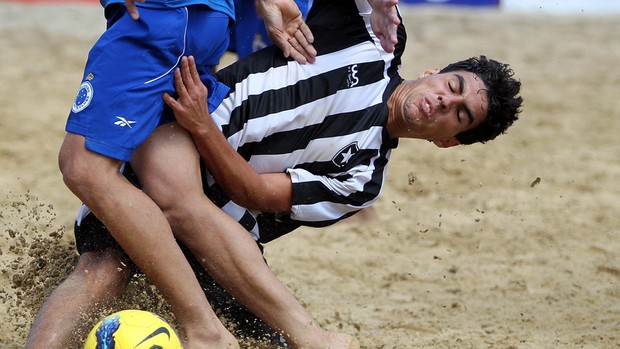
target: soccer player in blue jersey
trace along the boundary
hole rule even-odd
[[[149,197],[129,183],[119,172],[122,163],[131,160],[133,153],[157,126],[164,107],[159,94],[174,91],[172,74],[181,57],[191,52],[196,55],[200,73],[212,94],[209,98],[211,105],[219,104],[227,89],[210,74],[228,45],[228,34],[235,17],[232,1],[192,0],[175,2],[175,6],[161,0],[150,0],[141,4],[140,20],[133,20],[127,12],[123,0],[102,1],[107,19],[107,29],[91,49],[77,97],[72,107],[66,126],[67,133],[59,154],[59,165],[65,184],[80,200],[88,205],[106,225],[114,237],[132,259],[158,288],[171,306],[181,325],[181,334],[186,348],[238,348],[236,340],[218,320],[208,303],[180,249],[168,248],[176,244],[171,229],[161,210]]]
[[[220,103],[228,89],[210,74],[228,45],[230,28],[234,21],[234,10],[232,0],[150,0],[139,3],[139,16],[129,16],[124,0],[101,0],[107,21],[107,29],[90,51],[81,84],[66,125],[67,134],[59,153],[59,166],[67,187],[97,214],[123,249],[158,288],[173,310],[180,325],[181,335],[185,348],[239,348],[236,340],[216,317],[181,250],[176,245],[172,231],[162,211],[149,197],[129,183],[119,172],[122,163],[130,161],[135,151],[159,124],[162,113],[166,107],[161,98],[163,92],[174,92],[173,73],[182,56],[189,54],[196,56],[199,73],[210,91],[209,102],[213,108]],[[268,9],[274,23],[290,52],[309,45],[303,32],[306,27],[295,6],[278,8],[276,4]],[[79,296],[65,291],[66,299]],[[133,0],[127,0],[127,5],[135,11]],[[307,59],[304,55],[298,56],[304,63]]]

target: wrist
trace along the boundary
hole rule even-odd
[[[205,123],[196,125],[195,126],[188,130],[191,135],[196,138],[203,139],[208,139],[209,137],[212,132],[210,129],[209,125]]]

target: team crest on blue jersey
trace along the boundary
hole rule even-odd
[[[94,91],[92,84],[88,81],[84,81],[80,86],[77,96],[72,107],[72,112],[77,113],[85,109],[89,105],[92,100]]]
[[[349,162],[359,150],[358,142],[354,141],[337,152],[332,159],[332,163],[338,167],[342,167],[346,166]]]

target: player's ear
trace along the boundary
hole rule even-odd
[[[425,70],[418,75],[418,78],[422,78],[433,75],[439,73],[440,69],[439,68],[435,68],[433,69],[429,69]]]
[[[454,137],[452,137],[450,138],[438,140],[432,140],[434,144],[438,147],[443,148],[447,148],[452,147],[458,145],[460,145],[460,142]]]

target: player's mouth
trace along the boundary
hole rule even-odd
[[[427,98],[422,98],[420,101],[418,106],[423,115],[429,120],[433,112],[434,107],[430,100]]]

